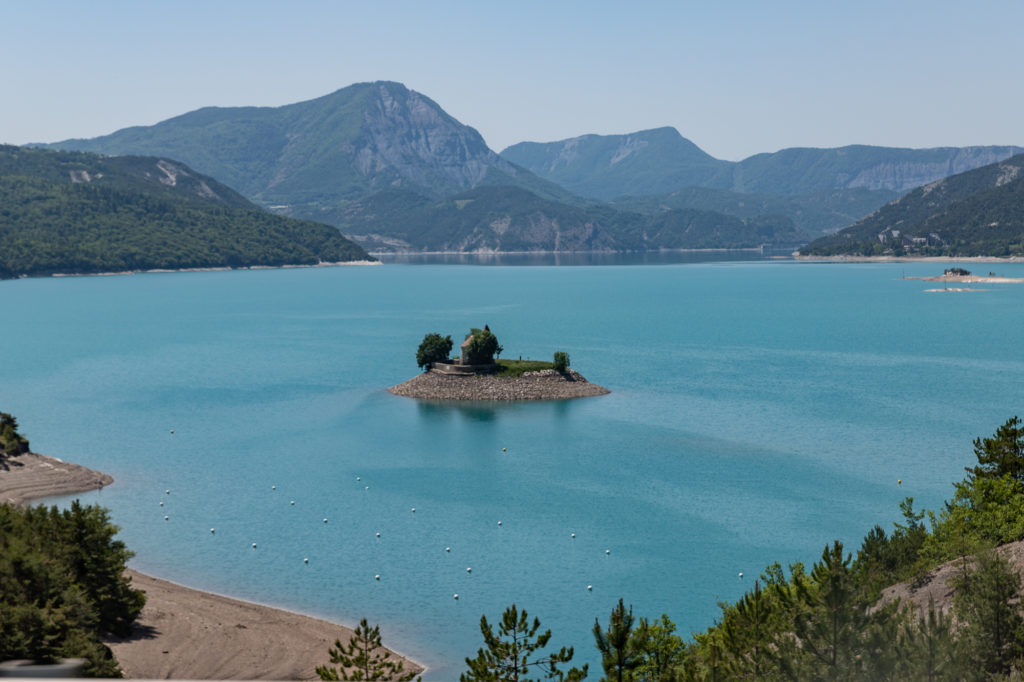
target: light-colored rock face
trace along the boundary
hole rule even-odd
[[[449,118],[419,93],[408,91],[396,97],[388,84],[378,84],[372,105],[363,111],[364,144],[354,151],[354,166],[365,175],[392,171],[414,185],[436,185],[435,174],[460,189],[469,189],[480,184],[492,166],[511,173],[515,172],[513,167],[490,150],[476,131]]]
[[[957,174],[1004,160],[1016,152],[1017,148],[1007,147],[967,147],[949,149],[946,158],[928,162],[913,161],[882,163],[863,170],[843,184],[848,188],[885,189],[903,192]]]

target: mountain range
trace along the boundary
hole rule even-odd
[[[1006,158],[1024,149],[1013,147],[940,148],[920,150],[857,146],[834,149],[787,149],[734,162],[715,159],[670,127],[612,136],[588,135],[552,143],[519,143],[496,155],[475,130],[451,117],[433,100],[398,83],[384,81],[352,85],[320,98],[278,107],[206,107],[150,126],[127,128],[99,138],[68,140],[43,146],[112,155],[143,154],[176,159],[234,188],[255,203],[276,213],[330,223],[372,250],[616,250],[652,248],[740,248],[799,245],[850,224],[916,186]],[[689,211],[684,240],[676,238],[682,214]]]
[[[164,158],[132,156],[101,157],[95,154],[0,146],[0,278],[61,273],[119,272],[136,270],[295,265],[368,259],[367,254],[331,226],[279,216],[256,206],[237,192],[179,162]]]
[[[834,234],[815,241],[800,249],[802,255],[832,256],[839,255],[866,256],[882,255],[963,256],[1024,256],[1024,153],[1009,159],[945,178],[913,190],[852,225]]]

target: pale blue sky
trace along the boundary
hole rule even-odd
[[[203,106],[278,105],[318,97],[360,80],[397,80],[433,99],[458,120],[477,129],[495,151],[522,140],[549,141],[589,133],[623,133],[669,124],[715,157],[734,160],[791,146],[838,146],[856,143],[916,147],[1024,143],[1024,91],[1019,47],[1024,23],[1022,0],[801,2],[790,1],[648,2],[442,2],[193,1],[9,0],[0,4],[0,93],[0,142],[20,144],[101,135],[130,125],[147,125]]]

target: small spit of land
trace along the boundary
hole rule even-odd
[[[1000,283],[1024,283],[1024,278],[1014,278],[999,276],[992,273],[986,276],[974,275],[967,271],[960,268],[955,268],[946,271],[943,275],[928,277],[902,277],[907,280],[918,280],[930,282],[941,282],[947,285],[942,288],[936,288],[926,289],[925,292],[978,292],[989,291],[989,289],[975,288],[963,286],[948,286],[951,284]]]
[[[597,396],[611,393],[608,389],[589,382],[577,372],[571,369],[564,372],[547,369],[530,372],[526,372],[519,376],[496,376],[483,374],[469,375],[452,375],[429,371],[388,389],[392,394],[421,399],[463,401],[518,401],[557,400]]]
[[[133,587],[145,591],[147,600],[129,638],[106,640],[127,677],[147,679],[240,679],[317,680],[316,665],[330,665],[328,650],[336,640],[346,643],[353,631],[340,625],[282,610],[195,590],[129,570]],[[110,484],[114,478],[94,470],[35,453],[27,453],[12,457],[0,458],[0,503],[23,504],[38,498],[86,491]],[[423,670],[421,666],[407,659],[392,658],[405,661],[405,670]]]

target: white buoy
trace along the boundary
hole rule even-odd
[[[739,572],[738,575],[739,578],[743,578],[743,572]]]
[[[455,593],[453,596],[454,599],[457,600],[459,599],[459,597],[458,593]]]
[[[377,532],[376,535],[377,538],[380,538],[381,537],[381,533],[379,532]]]
[[[411,512],[415,513],[417,508],[413,507],[411,508]]]
[[[169,517],[166,514],[164,517],[165,522],[166,521],[167,521]]]
[[[364,490],[367,491],[368,491],[369,487],[370,486],[365,486]]]
[[[323,519],[323,523],[327,524],[328,520],[326,517]]]
[[[257,547],[257,543],[253,542],[251,546],[252,546],[253,549],[256,549]]]
[[[587,589],[588,591],[592,591],[592,585],[587,585]]]
[[[376,574],[375,576],[375,580],[379,581],[381,576],[379,575],[381,574]]]
[[[305,564],[307,564],[309,563],[309,559],[308,558],[304,558],[304,560],[303,560]]]
[[[497,524],[498,526],[502,526],[502,521],[498,521]]]
[[[605,550],[606,555],[610,555],[610,549],[606,549],[606,552]]]
[[[292,500],[290,501],[290,505],[294,505],[296,501]]]
[[[170,490],[168,488],[166,491],[165,489],[165,494],[169,495],[170,494]]]
[[[165,504],[161,501],[159,504],[159,506],[163,507],[164,505]]]
[[[502,449],[502,452],[506,452],[506,448],[504,446]]]
[[[272,485],[272,490],[276,490],[276,485]]]
[[[467,573],[471,573],[472,570],[471,567],[467,567],[466,569]]]
[[[576,536],[576,534],[575,533],[571,533],[571,537],[573,540]]]
[[[173,435],[175,431],[173,430],[175,429],[170,429],[170,434],[172,434]]]
[[[213,534],[215,533],[215,528],[210,528],[210,533]]]
[[[358,477],[357,475],[356,480],[358,482],[360,482],[361,481],[361,477]]]
[[[446,545],[445,550],[446,552],[450,552],[451,550],[451,548],[447,546]]]

